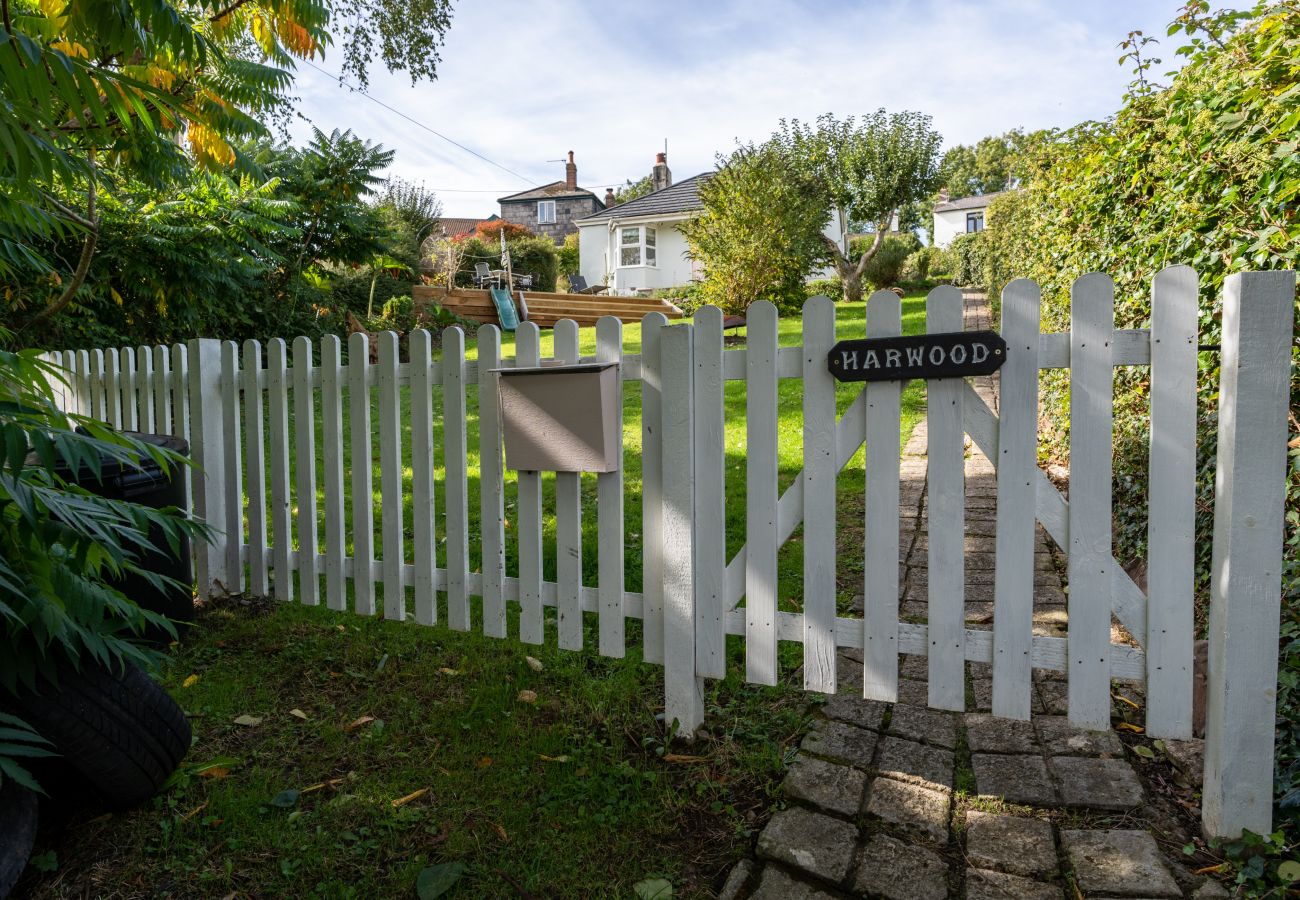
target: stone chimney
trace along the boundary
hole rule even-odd
[[[938,203],[947,203],[949,200],[949,190],[945,187],[939,190],[938,195]]]
[[[607,208],[616,204],[616,198],[612,188],[607,188],[604,200],[604,203]]]
[[[577,168],[574,159],[574,153],[571,149],[568,153],[568,159],[565,167],[566,177],[566,188],[571,191],[577,190]]]
[[[672,178],[671,173],[666,162],[666,152],[660,152],[656,154],[656,161],[651,173],[652,185],[652,190],[657,191],[669,187],[672,183]]]

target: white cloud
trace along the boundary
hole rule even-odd
[[[615,3],[509,0],[464,2],[456,8],[437,82],[412,87],[407,76],[373,72],[371,92],[377,98],[522,175],[526,182],[490,166],[309,68],[299,70],[300,111],[321,129],[346,128],[398,151],[392,172],[438,189],[447,214],[473,216],[496,212],[496,197],[564,176],[561,164],[547,162],[575,150],[581,185],[597,191],[644,175],[667,137],[670,165],[678,179],[705,170],[738,139],[762,139],[785,117],[812,118],[827,110],[841,116],[883,108],[926,111],[950,146],[1016,127],[1066,126],[1114,111],[1131,76],[1117,64],[1117,43],[1134,27],[1161,36],[1177,4],[1172,0],[1080,4],[1041,0],[870,0],[848,3],[781,0]]]

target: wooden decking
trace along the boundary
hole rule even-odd
[[[613,315],[626,323],[639,322],[648,312],[660,312],[670,319],[683,318],[683,312],[667,300],[635,297],[523,291],[528,310],[528,319],[541,327],[552,327],[561,319],[572,319],[582,326],[594,325],[600,317]],[[416,286],[411,289],[416,309],[433,302],[462,317],[485,323],[498,324],[498,318],[488,291],[456,288],[450,291],[442,287]]]

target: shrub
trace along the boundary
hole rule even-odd
[[[501,234],[504,230],[507,242],[517,239],[531,237],[536,234],[526,226],[501,219],[482,222],[477,226],[473,236],[483,241],[499,246]]]
[[[693,281],[683,285],[670,288],[657,289],[651,292],[651,296],[658,299],[665,299],[677,306],[687,316],[693,316],[700,308],[708,303],[702,281]]]
[[[900,280],[904,265],[909,256],[921,247],[920,241],[914,233],[888,234],[876,254],[868,263],[863,275],[864,281],[876,290],[884,289],[895,286]],[[851,255],[856,261],[875,239],[874,236],[863,236],[853,240],[851,246]]]
[[[985,287],[984,243],[986,231],[959,235],[954,239],[949,249],[953,256],[953,269],[951,273],[953,282],[960,286]]]
[[[807,297],[820,296],[825,296],[835,300],[843,296],[843,287],[841,279],[837,276],[826,278],[819,278],[808,281],[805,285],[805,292]]]
[[[513,273],[532,275],[532,289],[540,291],[554,291],[558,272],[558,253],[553,241],[546,237],[526,237],[507,242],[510,253]],[[458,287],[474,287],[475,264],[485,262],[493,269],[501,268],[501,256],[498,244],[486,243],[476,236],[465,240],[460,247],[463,253],[459,261],[459,270],[455,280]]]
[[[907,258],[899,275],[904,282],[912,283],[925,282],[929,275],[931,259],[930,248],[926,247],[912,253]]]
[[[557,251],[557,265],[559,274],[568,288],[568,275],[580,272],[579,236],[576,231],[565,236],[564,242]]]

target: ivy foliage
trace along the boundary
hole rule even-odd
[[[1116,281],[1116,327],[1139,328],[1149,326],[1151,280],[1165,266],[1190,263],[1200,275],[1200,341],[1219,344],[1222,288],[1226,277],[1234,272],[1300,268],[1300,6],[1293,2],[1260,2],[1248,10],[1211,13],[1206,0],[1192,0],[1168,28],[1186,62],[1165,86],[1151,80],[1156,61],[1146,55],[1150,40],[1134,34],[1123,46],[1138,75],[1121,109],[1110,119],[1039,137],[1024,150],[1025,188],[994,200],[983,237],[983,282],[996,292],[1012,277],[1030,276],[1042,286],[1045,330],[1068,329],[1070,283],[1089,270],[1109,273]],[[1293,345],[1289,471],[1287,481],[1283,627],[1278,703],[1278,817],[1289,825],[1293,845],[1300,830],[1300,584],[1300,366],[1300,349]],[[1121,560],[1145,556],[1148,422],[1146,377],[1138,370],[1116,374],[1115,523]],[[1198,571],[1203,615],[1210,559],[1218,374],[1217,355],[1202,354],[1200,376]],[[1045,379],[1044,416],[1059,426],[1043,449],[1060,460],[1068,457],[1068,386],[1062,374]]]

